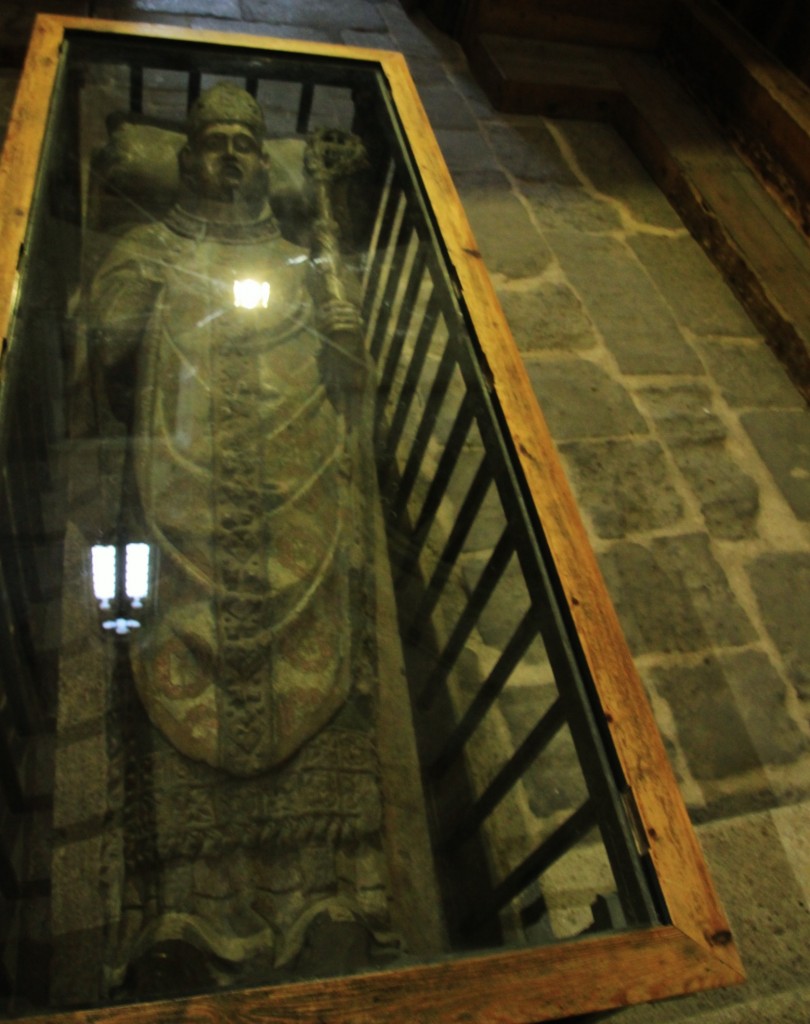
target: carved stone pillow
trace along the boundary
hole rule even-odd
[[[185,140],[182,132],[151,124],[120,119],[112,124],[107,143],[93,156],[88,203],[88,228],[102,231],[117,231],[126,226],[162,218],[176,199],[180,183],[177,155]],[[308,207],[303,168],[304,140],[297,137],[266,140],[263,148],[268,157],[270,174],[269,199],[278,217],[291,235],[298,234],[295,223]]]

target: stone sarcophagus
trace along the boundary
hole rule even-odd
[[[0,867],[3,1011],[12,1017],[158,1021],[171,1015],[348,1021],[547,1021],[739,980],[742,971],[595,562],[479,255],[402,59],[390,53],[43,17],[38,20],[4,155],[0,319],[3,326],[0,731]]]

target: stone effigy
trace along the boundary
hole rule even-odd
[[[333,264],[334,227],[328,212],[329,154],[341,149],[334,137],[326,156],[311,145],[307,160],[321,198],[315,254],[283,238],[267,200],[268,165],[262,150],[263,118],[257,103],[242,89],[224,83],[203,94],[189,113],[188,139],[179,154],[182,195],[164,220],[134,228],[115,243],[94,276],[91,292],[92,339],[113,412],[129,432],[119,535],[150,545],[150,594],[141,628],[128,639],[128,666],[140,706],[122,704],[121,749],[111,752],[118,765],[123,867],[107,872],[108,903],[121,903],[107,966],[110,987],[160,989],[167,962],[199,963],[200,976],[230,982],[289,967],[302,971],[344,969],[396,944],[390,927],[374,717],[376,679],[371,535],[365,501],[372,492],[367,374],[354,307],[345,300]]]

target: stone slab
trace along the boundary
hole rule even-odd
[[[590,517],[599,537],[620,538],[627,534],[675,526],[682,518],[684,509],[681,500],[672,484],[663,449],[657,441],[609,440],[602,442],[574,442],[561,445],[560,449],[579,502]]]
[[[807,951],[810,947],[810,913],[795,875],[795,867],[788,858],[772,814],[765,812],[713,822],[699,828],[698,834],[721,900],[729,915],[732,930],[749,977],[743,986],[704,992],[682,999],[624,1009],[619,1018],[628,1024],[670,1024],[681,1020],[696,1024],[804,1024],[808,1020]]]
[[[145,14],[162,13],[191,16],[200,15],[215,18],[241,20],[242,14],[239,0],[124,0],[106,0],[105,3],[94,5],[100,9],[94,12],[97,16],[110,16],[99,12],[102,7],[108,8],[110,12],[117,11],[118,16],[131,15],[136,12]]]
[[[759,490],[755,481],[729,453],[726,445],[727,429],[715,410],[712,392],[704,382],[694,381],[642,389],[639,393],[640,400],[655,422],[656,428],[665,440],[679,469],[698,498],[706,524],[713,536],[725,539],[739,539],[754,535],[759,507]]]
[[[621,217],[616,206],[592,195],[579,183],[563,184],[553,181],[520,182],[520,189],[529,201],[539,226],[544,230],[570,230],[584,233],[605,234],[619,231],[622,226]]]
[[[367,0],[241,0],[242,16],[245,20],[273,24],[284,24],[328,29],[334,32],[349,29],[378,32],[385,31],[387,26],[377,6]]]
[[[545,282],[530,289],[513,289],[506,286],[498,289],[498,294],[517,344],[522,352],[529,353],[547,349],[558,349],[568,351],[586,350],[594,347],[598,340],[594,327],[587,314],[580,299],[567,284],[560,282]]]
[[[506,120],[501,119],[484,125],[485,132],[500,161],[510,174],[524,182],[550,182],[575,187],[579,185],[579,181],[563,157],[553,136],[543,120],[533,117],[513,117]]]
[[[734,341],[718,338],[701,341],[698,347],[711,375],[718,384],[725,400],[734,408],[803,408],[805,404],[794,385],[790,380],[783,366],[761,338],[757,337],[741,341]]]
[[[790,764],[807,751],[809,744],[788,711],[786,686],[762,651],[749,650],[739,653],[706,658],[698,665],[653,669],[652,678],[656,689],[669,703],[675,719],[679,742],[694,777],[699,780],[720,780],[756,770],[763,764]]]
[[[461,194],[462,201],[466,208],[468,194],[473,196],[484,190],[503,199],[517,200],[509,194],[509,184],[492,150],[485,144],[480,132],[476,129],[452,128],[439,128],[435,132],[442,154]]]
[[[752,1000],[744,1005],[732,1006],[699,1018],[700,1024],[749,1024],[753,1021],[757,1024],[797,1024],[803,1019],[810,1004],[810,986],[800,986],[788,992],[781,992],[774,995]]]
[[[493,188],[475,187],[463,191],[463,204],[487,267],[491,273],[501,273],[509,277],[537,276],[552,262],[552,254],[547,244],[533,225],[525,208],[515,196]],[[439,136],[444,151],[446,132]]]
[[[378,9],[395,40],[399,49],[409,57],[414,56],[424,57],[453,64],[457,64],[463,61],[463,56],[459,45],[440,33],[428,21],[417,13],[413,18],[406,14],[399,2],[392,1],[380,4]]]
[[[723,570],[712,554],[705,534],[687,534],[679,536],[655,538],[647,547],[632,541],[618,542],[600,558],[600,562],[630,647],[635,653],[709,650],[718,646],[739,646],[757,639],[753,627],[735,597]]]
[[[718,995],[718,1001],[728,1002],[793,989],[798,982],[806,981],[807,952],[810,947],[810,914],[773,820],[770,814],[756,814],[744,819],[737,818],[715,823],[699,830],[699,834],[722,899],[731,911],[731,921],[749,977],[745,990],[730,990]]]
[[[189,27],[196,29],[218,31],[227,30],[265,38],[269,37],[296,41],[337,43],[341,41],[340,32],[326,27],[318,27],[305,25],[269,23],[245,21],[223,23],[217,24],[211,18],[193,17],[188,22]]]
[[[681,442],[673,447],[672,454],[679,469],[697,496],[705,522],[712,536],[726,540],[737,540],[755,535],[759,507],[759,489],[754,479],[729,456],[722,442],[699,442]]]
[[[789,764],[810,750],[810,741],[800,729],[791,705],[786,685],[765,653],[757,650],[749,650],[744,652],[720,655],[719,662],[749,734],[761,760],[770,765]]]
[[[779,489],[797,517],[805,522],[810,520],[810,408],[793,410],[775,410],[748,412],[741,417],[742,422]]]
[[[562,120],[554,122],[556,127],[571,148],[577,164],[596,190],[623,204],[630,218],[644,224],[674,230],[685,230],[680,218],[663,194],[613,127],[607,123]]]
[[[151,24],[161,25],[222,33],[229,32],[266,36],[281,35],[273,25],[259,25],[253,22],[207,15],[196,15],[159,11],[139,12],[136,16],[129,7],[122,6],[121,0],[97,0],[97,17],[115,20],[133,20]]]
[[[655,687],[671,708],[675,719],[679,744],[686,757],[691,773],[699,781],[722,779],[760,768],[760,761],[735,702],[719,662],[714,658],[706,658],[700,665],[689,667],[683,666],[653,670],[652,677]]]
[[[805,905],[810,907],[810,844],[806,841],[810,833],[810,803],[806,802],[773,809],[771,814],[783,846],[792,865],[796,879],[804,894]]]
[[[352,29],[345,29],[340,32],[341,42],[346,45],[367,48],[397,51],[397,45],[388,32],[376,32]]]
[[[477,122],[463,97],[448,81],[421,85],[418,91],[432,126],[434,130],[450,128],[478,132]]]
[[[617,361],[622,372],[628,374],[702,374],[702,366],[696,354],[685,341],[668,307],[656,291],[632,252],[617,239],[567,231],[545,231],[545,236],[569,280],[580,296],[587,310]]]
[[[748,566],[748,573],[764,624],[782,657],[800,696],[804,699],[810,701],[810,603],[810,555],[806,551],[763,554]]]
[[[631,236],[629,242],[639,259],[672,310],[679,324],[698,335],[749,336],[756,332],[749,318],[718,271],[697,243],[690,236],[666,237],[644,233]]]
[[[646,424],[627,391],[598,365],[583,359],[545,359],[528,363],[527,368],[533,388],[555,439],[559,441],[586,438],[618,437],[648,433]]]
[[[491,103],[483,90],[469,74],[465,66],[456,71],[449,69],[447,73],[451,82],[463,95],[474,116],[479,119],[488,119],[494,117],[494,111]],[[420,81],[421,68],[419,58],[409,60],[409,64],[416,81]]]
[[[622,1011],[621,1024],[672,1024],[677,1021],[686,1024],[800,1024],[804,1024],[804,1013],[810,1002],[810,988],[800,985],[792,990],[723,1006],[718,1009],[713,1008],[710,994],[692,995],[658,1004],[630,1007]]]
[[[655,421],[657,430],[669,442],[708,442],[725,440],[727,429],[714,410],[712,394],[707,384],[698,381],[688,382],[675,382],[670,386],[660,386],[642,389],[639,396]]]

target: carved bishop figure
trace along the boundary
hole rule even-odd
[[[367,629],[374,616],[362,475],[368,471],[366,375],[355,311],[336,287],[324,175],[320,176],[319,260],[282,237],[269,205],[262,111],[247,92],[225,83],[203,94],[190,113],[187,140],[179,155],[183,192],[165,221],[135,228],[115,244],[92,282],[94,335],[114,413],[127,424],[130,437],[123,513],[124,530],[153,548],[154,586],[147,619],[129,643],[135,687],[153,729],[143,762],[135,766],[124,813],[126,856],[124,939],[111,974],[120,982],[129,964],[159,943],[182,942],[233,964],[261,954],[277,965],[291,962],[305,945],[314,921],[355,925],[384,942],[387,920],[384,870],[379,849],[380,805],[373,731],[374,669]]]

